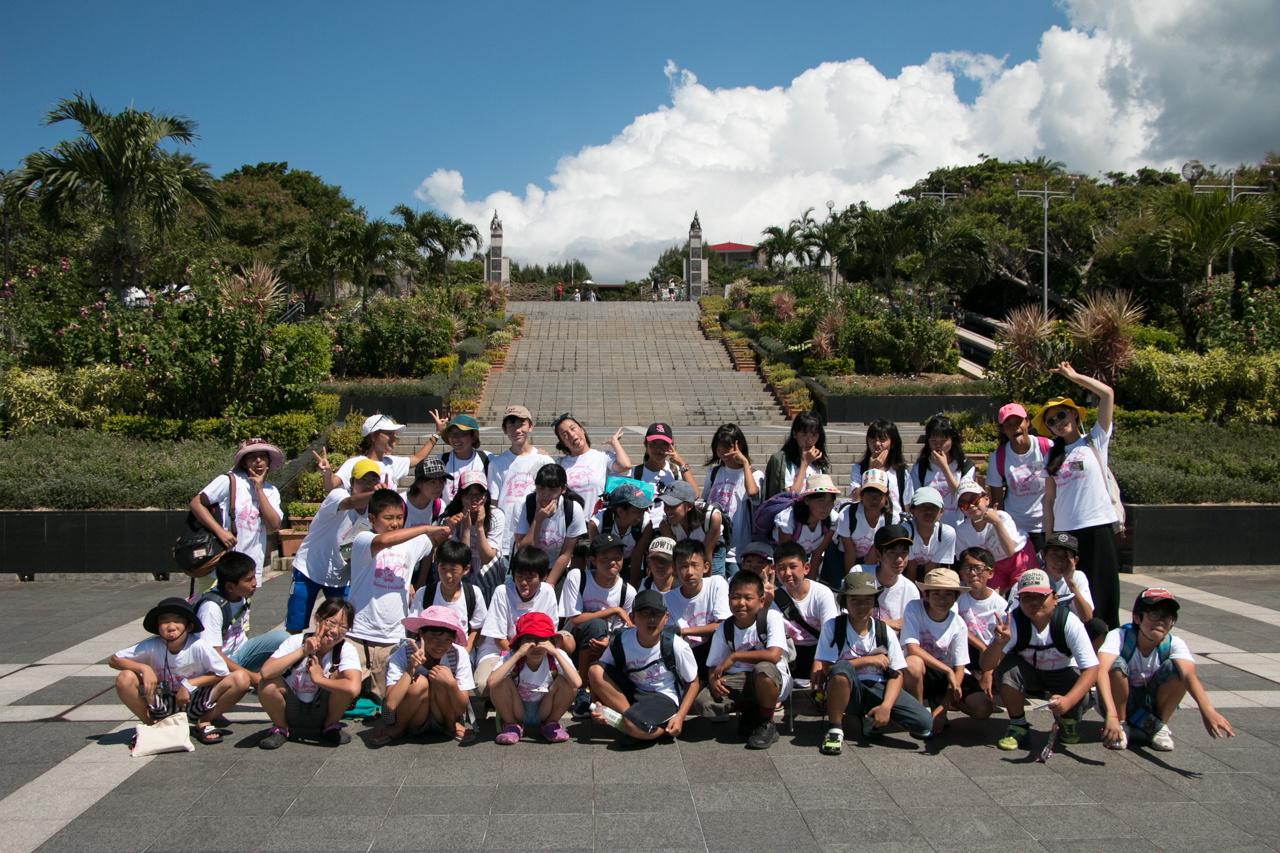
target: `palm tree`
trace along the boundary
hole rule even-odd
[[[425,269],[429,271],[435,257],[441,250],[439,241],[440,225],[440,217],[432,211],[418,212],[403,204],[399,204],[392,209],[392,215],[400,217],[402,231],[415,247],[415,254],[422,262],[412,264],[412,270]]]
[[[38,200],[42,217],[56,224],[65,205],[88,204],[103,209],[111,219],[107,231],[111,271],[111,285],[118,299],[122,299],[125,265],[134,258],[133,218],[147,218],[162,233],[177,224],[183,203],[194,202],[203,213],[209,234],[216,234],[221,225],[222,199],[214,188],[208,165],[163,150],[159,145],[167,139],[188,145],[199,138],[195,133],[197,123],[182,116],[138,111],[130,107],[116,114],[104,112],[94,100],[78,92],[70,99],[62,100],[44,116],[43,126],[69,120],[77,122],[85,135],[26,156],[14,179],[15,188]]]
[[[842,274],[848,280],[870,279],[881,287],[887,296],[891,296],[896,282],[896,264],[913,251],[917,237],[915,230],[900,220],[892,210],[876,210],[861,202],[856,210],[846,211],[845,216],[849,222],[847,242],[839,251],[838,257]]]
[[[986,280],[991,274],[993,267],[990,241],[984,232],[970,223],[957,218],[949,211],[938,205],[917,203],[910,206],[906,218],[914,234],[914,249],[920,260],[912,274],[912,282],[922,294],[928,295],[945,279],[959,284],[965,278],[970,285]]]
[[[801,235],[815,266],[820,266],[822,260],[826,257],[829,267],[829,289],[834,291],[836,271],[836,257],[846,246],[849,238],[847,225],[841,220],[835,217],[831,217],[820,223],[809,220],[809,224]]]
[[[440,217],[436,240],[440,247],[439,253],[435,258],[438,272],[442,278],[447,271],[447,261],[454,256],[465,255],[468,248],[473,247],[478,251],[483,244],[483,239],[480,232],[476,226],[461,219]]]
[[[432,211],[421,212],[415,211],[402,204],[393,208],[392,214],[401,218],[403,231],[410,239],[419,253],[425,252],[429,261],[427,268],[434,271],[442,277],[446,273],[448,260],[457,255],[464,255],[470,246],[478,250],[483,244],[481,233],[474,225],[465,221],[442,216]]]
[[[784,271],[788,268],[787,258],[794,257],[801,263],[806,259],[806,248],[800,236],[803,227],[794,219],[785,230],[779,226],[769,226],[762,231],[764,238],[756,248],[765,254],[766,264],[772,270],[775,260],[782,259]]]
[[[281,243],[279,253],[281,262],[302,272],[318,274],[328,284],[330,304],[336,303],[336,276],[346,265],[345,253],[349,238],[346,232],[359,220],[352,216],[346,216],[327,225],[317,222],[311,222]]]
[[[352,221],[342,233],[340,253],[344,267],[351,272],[353,283],[361,290],[362,306],[367,305],[367,290],[370,277],[376,268],[384,270],[389,276],[400,268],[407,244],[395,227],[384,219],[362,220],[357,218]]]

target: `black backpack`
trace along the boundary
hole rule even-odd
[[[847,644],[847,633],[849,625],[847,617],[842,614],[836,617],[837,621],[833,631],[833,643],[838,661]],[[876,646],[872,653],[880,653],[888,655],[888,639],[887,628],[881,620],[872,618],[872,625]],[[888,667],[883,674],[886,679],[894,679],[900,675],[899,671]]]
[[[960,480],[963,480],[976,466],[966,458],[961,460],[959,464],[960,474]],[[916,464],[916,471],[917,479],[923,487],[925,483],[925,467],[928,459],[919,459]]]
[[[677,692],[682,692],[686,689],[687,685],[680,676],[674,650],[674,638],[679,636],[679,629],[673,626],[663,627],[660,633],[659,652],[659,659],[665,669],[673,675],[677,688]],[[615,634],[610,641],[610,652],[615,664],[623,673],[629,677],[630,673],[640,671],[648,667],[628,668],[626,664],[622,640],[625,631]]]
[[[536,497],[536,493],[526,496],[525,507],[526,522],[532,527],[537,510]],[[577,502],[568,498],[561,497],[564,507],[565,524],[566,534],[568,529],[572,524],[573,518],[574,506]]]
[[[615,512],[615,507],[607,507],[603,511],[601,527],[598,533],[603,534],[611,533],[615,526],[614,520]],[[642,515],[642,521],[634,525],[630,528],[630,532],[633,544],[639,541],[641,537],[643,529],[643,520],[644,516]]]
[[[466,605],[467,617],[467,624],[464,629],[469,631],[470,622],[474,614],[476,603],[476,594],[474,585],[463,581],[461,585]],[[423,608],[432,606],[439,584],[438,580],[431,582],[424,587]]]
[[[1036,630],[1019,606],[1011,611],[1013,620],[1017,630],[1018,637],[1011,652],[1015,654],[1027,649],[1037,652],[1055,648],[1061,653],[1069,657],[1073,655],[1072,649],[1065,636],[1065,625],[1070,612],[1069,607],[1057,606],[1054,611],[1050,621],[1050,645],[1032,645],[1029,640]]]
[[[768,610],[762,607],[758,612],[755,621],[755,626],[758,638],[763,646],[767,644],[767,622]],[[726,644],[732,653],[735,649],[734,633],[735,627],[732,617],[722,623],[723,636]]]
[[[479,454],[481,459],[483,470],[487,480],[488,477],[490,457],[487,453],[480,451],[478,448],[473,450],[473,453]],[[451,452],[446,452],[441,455],[442,464],[447,465],[452,455]]]
[[[234,619],[231,612],[232,603],[221,594],[216,586],[198,597],[192,604],[193,609],[197,614],[203,603],[212,602],[219,607],[222,617],[222,638],[224,642],[236,618],[247,621],[250,605],[250,599],[244,598],[244,606]]]
[[[813,626],[803,618],[795,601],[784,588],[778,587],[774,594],[774,600],[785,619],[799,626],[816,639],[820,636],[820,629]]]

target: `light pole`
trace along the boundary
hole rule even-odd
[[[954,199],[963,196],[967,196],[970,186],[968,180],[962,181],[962,191],[958,193],[954,192],[948,193],[944,183],[941,192],[926,192],[927,183],[923,178],[915,183],[915,188],[917,192],[917,199],[930,198],[937,198],[944,206],[949,199]]]
[[[1023,175],[1015,173],[1014,179],[1017,198],[1035,197],[1041,199],[1043,210],[1043,307],[1045,319],[1049,317],[1048,300],[1048,214],[1051,200],[1069,198],[1074,200],[1078,181],[1077,177],[1071,176],[1071,191],[1057,191],[1049,189],[1047,179],[1040,190],[1025,190],[1021,189]]]
[[[1267,184],[1262,186],[1237,185],[1234,171],[1230,173],[1229,183],[1225,185],[1207,184],[1199,184],[1200,178],[1207,172],[1199,160],[1191,160],[1183,165],[1181,172],[1190,185],[1193,194],[1213,194],[1226,190],[1229,203],[1233,203],[1241,196],[1269,194],[1275,190],[1276,182],[1276,171],[1280,168],[1280,164],[1267,163],[1261,164],[1260,171],[1266,175]],[[1228,273],[1233,272],[1233,249],[1228,250]]]

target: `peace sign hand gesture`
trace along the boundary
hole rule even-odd
[[[425,650],[422,641],[418,640],[410,640],[411,650],[409,653],[408,668],[410,672],[416,674],[418,669],[424,665],[425,661]]]
[[[330,466],[327,459],[327,448],[322,447],[318,454],[313,450],[312,452],[317,461],[318,470],[323,474],[330,472]]]
[[[1012,637],[1010,625],[1010,617],[1006,615],[1003,618],[997,615],[995,624],[992,629],[993,633],[993,641],[988,645],[997,645],[1002,647],[1010,641]]]

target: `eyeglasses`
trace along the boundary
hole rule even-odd
[[[1143,617],[1155,624],[1164,624],[1173,625],[1175,620],[1173,616],[1169,614],[1161,614],[1150,611],[1143,613]]]
[[[964,565],[959,568],[959,574],[968,573],[976,575],[993,571],[993,567],[983,565],[979,566],[971,565]]]
[[[1051,427],[1068,420],[1073,413],[1071,410],[1063,409],[1056,414],[1045,418],[1044,421],[1046,425]]]
[[[325,620],[320,624],[329,630],[340,635],[345,635],[349,630],[350,626],[331,620]]]

